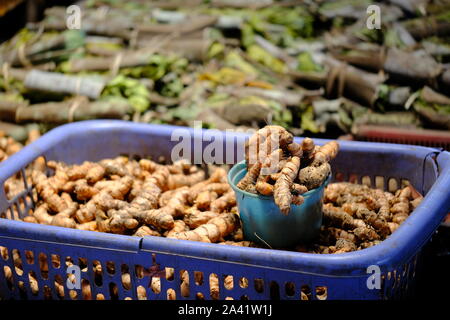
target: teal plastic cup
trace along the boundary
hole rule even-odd
[[[285,248],[310,242],[318,235],[322,222],[322,200],[324,193],[324,189],[331,179],[331,174],[320,187],[309,191],[303,194],[304,202],[300,205],[291,205],[291,209],[288,215],[284,215],[275,203],[273,196],[267,196],[246,192],[236,187],[237,183],[244,177],[247,172],[245,161],[241,161],[232,167],[228,174],[228,180],[235,193],[244,235],[245,239],[252,241],[274,248]]]

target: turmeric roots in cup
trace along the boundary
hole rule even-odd
[[[247,167],[247,173],[237,185],[238,188],[251,193],[274,197],[275,202],[283,214],[287,215],[290,211],[291,204],[300,205],[304,202],[303,194],[322,185],[331,172],[329,162],[338,154],[339,146],[336,141],[332,141],[320,147],[315,145],[312,139],[306,137],[300,144],[293,141],[293,136],[281,126],[269,125],[257,131],[250,137],[245,146],[245,155]]]

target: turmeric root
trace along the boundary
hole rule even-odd
[[[192,170],[193,168],[197,168],[197,167],[192,165],[189,160],[185,159],[181,159],[176,161],[171,165],[168,165],[168,168],[171,174],[186,174],[193,173]]]
[[[162,192],[161,188],[156,184],[153,177],[148,177],[141,187],[141,189],[137,191],[136,189],[132,190],[137,194],[131,202],[132,207],[141,210],[147,210],[154,209],[158,207],[158,199]]]
[[[105,171],[105,175],[112,176],[112,175],[116,175],[121,177],[126,175],[127,174],[127,170],[125,168],[125,164],[128,163],[128,158],[124,157],[118,157],[114,159],[105,159],[100,161],[99,164],[103,167]]]
[[[97,215],[99,211],[100,211],[104,212],[96,205],[95,201],[90,201],[85,204],[85,205],[81,204],[79,208],[75,214],[75,219],[76,219],[78,223],[83,224],[94,220]]]
[[[4,184],[4,188],[6,195],[8,199],[12,199],[17,195],[22,192],[25,188],[24,182],[22,178],[17,176],[13,176],[6,180]]]
[[[393,215],[392,222],[400,224],[405,221],[408,216],[408,214],[410,211],[410,206],[411,190],[408,186],[400,190],[398,190],[393,200],[393,204],[391,208],[391,212]]]
[[[303,152],[302,145],[301,145],[297,143],[293,142],[287,145],[287,149],[292,156],[295,156],[300,158],[303,156]]]
[[[330,243],[334,242],[339,239],[345,239],[352,242],[356,242],[356,238],[354,234],[345,230],[339,228],[331,227],[326,227],[322,226],[320,235],[323,243]]]
[[[326,162],[321,165],[317,167],[310,166],[300,169],[298,176],[298,181],[299,179],[300,184],[304,185],[309,191],[316,188],[323,184],[323,183],[329,175],[331,170],[330,165]]]
[[[68,204],[68,208],[57,214],[52,218],[51,225],[70,228],[75,228],[76,226],[75,220],[72,218],[78,208],[78,204],[72,202]]]
[[[173,225],[173,215],[183,209],[179,207],[180,197],[176,196],[169,200],[167,206],[160,209],[156,209],[158,206],[158,199],[162,192],[161,188],[164,186],[167,181],[169,173],[168,169],[157,168],[151,175],[146,178],[141,190],[137,194],[130,204],[129,208],[127,210],[131,216],[139,221],[159,227],[170,229]],[[185,197],[186,192],[184,192],[182,197]]]
[[[219,194],[222,194],[216,190],[211,190],[210,185],[215,184],[226,185],[226,187],[222,187],[228,189],[230,188],[228,184],[223,182],[226,182],[226,178],[227,172],[222,168],[216,168],[212,173],[209,178],[203,181],[199,182],[195,184],[190,187],[190,192],[194,200],[197,197],[200,192],[207,190],[214,191]]]
[[[32,170],[43,172],[45,171],[46,167],[45,158],[41,156],[41,157],[36,158],[33,162],[31,166]],[[26,143],[26,145],[30,144],[40,138],[41,135],[39,130],[37,129],[31,129],[28,133],[28,137]]]
[[[280,148],[284,149],[288,145],[293,142],[293,136],[282,127],[273,125],[269,125],[259,130],[249,138],[245,145],[245,157],[248,169],[255,164],[262,161],[275,150]]]
[[[85,178],[88,184],[89,183],[91,185],[103,179],[103,178],[105,174],[105,170],[101,165],[97,164],[93,164],[93,165],[87,172]]]
[[[336,157],[337,154],[339,150],[339,145],[336,141],[332,141],[327,143],[321,147],[319,149],[314,155],[314,159],[312,163],[312,166],[319,166],[326,162],[328,162]]]
[[[368,227],[363,221],[359,219],[355,219],[345,211],[339,208],[335,207],[331,203],[327,203],[323,205],[323,216],[326,222],[337,227],[348,229],[354,229],[358,227]]]
[[[380,243],[382,242],[379,240],[374,240],[372,241],[367,241],[363,242],[360,244],[360,248],[363,249],[371,247]]]
[[[126,195],[130,190],[133,184],[133,179],[129,176],[124,176],[117,180],[102,181],[98,181],[98,182],[94,184],[94,188],[105,192],[111,195],[115,199],[124,200]]]
[[[189,282],[189,274],[186,270],[182,270],[184,271],[181,271],[180,282],[181,280],[180,289],[181,295],[184,297],[189,297],[190,293]]]
[[[35,209],[33,213],[33,217],[37,222],[41,224],[45,224],[50,225],[52,220],[52,216],[49,214],[48,213],[48,205],[45,203],[43,203]]]
[[[30,287],[32,294],[37,294],[39,290],[38,283],[35,277],[32,276],[30,272],[28,276],[29,279]]]
[[[157,209],[152,209],[143,211],[137,210],[133,207],[134,199],[131,205],[130,212],[137,220],[158,227],[165,229],[172,229],[174,222],[174,217],[182,216],[186,207],[187,203],[189,202],[190,198],[189,188],[185,187],[178,189],[164,207]]]
[[[282,162],[284,155],[283,149],[276,149],[271,153],[264,159],[260,162],[262,163],[260,173],[262,176],[266,176],[275,173],[279,172],[284,166],[286,162]]]
[[[164,236],[167,237],[171,237],[172,234],[180,233],[182,232],[189,231],[190,229],[188,225],[183,221],[185,220],[175,220],[173,225],[172,229],[164,233]]]
[[[159,198],[158,203],[159,207],[163,207],[167,205],[168,201],[170,200],[172,196],[176,191],[177,190],[168,190],[164,192],[159,196]],[[138,188],[141,189],[142,189],[142,187]]]
[[[256,194],[258,193],[256,189],[256,185],[254,184],[250,184],[246,187],[245,191],[252,194]]]
[[[149,227],[144,225],[144,226],[139,227],[133,235],[136,236],[140,237],[151,236],[161,236],[161,234],[157,231],[150,228]]]
[[[210,177],[182,187],[170,189],[169,180],[181,174],[186,179],[200,172],[198,167],[182,162],[167,166],[145,159],[138,161],[121,157],[96,163],[86,162],[76,167],[49,161],[48,165],[54,170],[53,176],[49,177],[37,169],[30,174],[30,184],[35,187],[37,208],[24,221],[75,228],[85,230],[125,234],[144,237],[148,235],[248,247],[256,245],[244,239],[242,229],[239,224],[234,193],[226,182],[226,171],[222,168],[215,168]],[[301,248],[305,252],[340,253],[363,249],[377,244],[394,232],[423,198],[407,186],[393,195],[384,191],[351,184],[339,183],[328,186],[325,191],[323,210],[324,214],[324,225],[317,243]],[[320,183],[310,182],[328,177],[329,161],[335,154],[331,149],[332,144],[327,147],[308,149],[308,143],[297,144],[291,141],[282,148],[274,149],[259,166],[250,166],[249,171],[256,170],[247,187],[261,194],[273,195],[276,199],[283,191],[290,199],[281,207],[290,208],[291,204],[298,205],[302,203],[304,193]],[[263,175],[260,169],[278,157],[282,157],[280,171],[269,175]],[[189,272],[180,273],[182,294],[189,294]],[[265,140],[269,149],[276,145],[272,136]],[[232,278],[225,277],[225,286],[232,286]],[[325,171],[315,179],[310,178],[319,170]],[[165,292],[171,298],[175,298],[175,291]],[[218,296],[218,289],[213,289],[213,296]],[[128,276],[125,272],[123,277],[127,282]],[[146,291],[143,287],[142,298]],[[11,184],[10,189],[16,188]]]
[[[309,189],[305,186],[297,183],[293,183],[292,187],[291,188],[292,193],[296,195],[301,195],[307,192],[308,190]]]
[[[274,191],[274,185],[271,184],[267,182],[262,181],[258,181],[255,186],[256,189],[258,193],[263,194],[261,195],[269,196],[273,195]]]
[[[259,162],[253,165],[248,171],[245,176],[241,179],[237,185],[239,189],[247,191],[248,187],[255,184],[260,172],[262,164]]]
[[[293,137],[291,133],[290,133],[284,128],[280,126],[274,125],[269,125],[269,126],[264,127],[269,129],[270,133],[271,136],[275,136],[276,137],[279,144],[279,148],[283,148],[282,149],[286,148],[289,144],[293,142]]]
[[[301,145],[303,157],[306,159],[310,159],[312,157],[315,147],[314,141],[313,140],[309,138],[305,138],[304,140],[303,138]]]
[[[275,202],[279,207],[281,212],[286,215],[289,213],[292,200],[291,188],[298,173],[300,166],[300,158],[296,157],[292,157],[292,158],[281,171],[281,175],[275,184],[274,189],[274,198]]]
[[[95,164],[91,162],[86,161],[79,165],[74,165],[69,168],[68,168],[66,172],[69,179],[73,181],[85,178],[88,172]]]
[[[55,173],[50,177],[37,173],[33,173],[32,184],[41,183],[37,189],[38,205],[34,213],[24,220],[33,222],[69,226],[79,229],[142,236],[150,235],[242,246],[256,246],[244,239],[242,230],[239,226],[234,192],[226,182],[226,171],[222,168],[214,168],[210,177],[190,185],[171,190],[167,184],[171,176],[179,175],[188,176],[199,172],[199,168],[183,162],[168,166],[144,159],[138,162],[121,157],[97,163],[83,163],[77,167],[49,162]],[[373,245],[389,236],[400,224],[396,222],[403,215],[407,216],[414,207],[412,202],[421,198],[408,189],[397,192],[395,196],[385,192],[351,184],[331,184],[325,191],[323,210],[325,227],[316,245],[303,248],[307,252],[338,253],[351,251]],[[273,150],[269,156],[278,154],[284,166],[281,171],[271,175],[256,174],[249,185],[262,194],[261,184],[266,182],[269,194],[274,194],[277,184],[282,185],[290,198],[289,206],[302,204],[303,194],[309,190],[299,177],[301,169],[316,170],[329,166],[327,162],[315,167],[303,164],[305,152],[301,147],[301,158],[293,156],[293,152],[300,152],[301,145],[289,142],[281,155],[280,148]],[[78,175],[81,179],[70,180],[67,170],[72,170],[71,177]],[[313,160],[320,150],[316,148],[311,154]],[[94,170],[103,171],[96,175],[87,173]],[[274,141],[265,141],[272,146]],[[65,210],[56,211],[59,206]],[[49,200],[53,205],[53,210],[49,204]],[[258,167],[252,166],[250,171]]]
[[[376,240],[380,239],[380,236],[372,229],[368,227],[361,227],[363,226],[356,228],[353,231],[356,237],[362,241],[369,241]]]
[[[236,205],[236,200],[235,195],[233,191],[229,191],[220,197],[212,201],[210,205],[210,210],[214,212],[222,212]]]
[[[184,187],[177,189],[177,190],[173,195],[164,208],[168,208],[166,210],[174,217],[176,217],[183,216],[187,206],[192,200],[191,195],[189,191],[189,188],[185,187]]]
[[[11,137],[6,136],[5,132],[1,131],[0,132],[0,161],[4,161],[5,160],[10,156],[19,151],[23,148],[22,144],[16,141]],[[30,140],[27,144],[31,142]]]
[[[235,229],[237,221],[235,214],[223,213],[218,216],[210,220],[206,224],[202,225],[195,229],[190,231],[180,232],[175,233],[168,235],[169,238],[173,238],[187,240],[195,241],[212,242],[210,243],[218,242],[233,231]]]
[[[132,230],[136,228],[140,223],[134,218],[132,214],[125,209],[118,209],[120,210],[113,209],[109,209],[107,213],[108,218],[97,222],[98,226],[101,231],[106,232],[122,234],[128,230]]]
[[[357,250],[355,243],[346,239],[341,238],[337,240],[335,246],[336,250],[334,253],[336,254],[354,251]]]
[[[387,221],[389,221],[392,217],[391,213],[390,212],[390,208],[389,199],[391,194],[386,193],[379,189],[374,189],[372,193],[375,199],[377,199],[378,215],[379,216]]]
[[[181,174],[170,175],[168,181],[168,185],[167,185],[169,189],[175,189],[179,188],[183,186],[191,186],[195,184],[204,180],[205,178],[205,172],[203,171],[198,171],[198,172],[187,175]]]
[[[93,231],[98,231],[97,221],[90,221],[88,222],[83,223],[79,224],[76,224],[76,229],[82,230]]]
[[[88,200],[92,198],[93,196],[99,192],[99,190],[89,185],[88,184],[87,180],[83,179],[80,179],[75,182],[74,187],[74,191],[76,195],[78,200]]]
[[[242,227],[240,226],[239,226],[230,234],[229,238],[233,241],[238,242],[242,242],[244,240],[244,236]]]
[[[201,192],[196,198],[194,202],[197,207],[198,208],[202,210],[209,210],[212,202],[218,198],[218,196],[216,192],[207,190],[202,192]]]
[[[157,209],[153,209],[145,211],[132,210],[132,216],[136,218],[138,222],[139,221],[143,223],[152,225],[158,228],[166,229],[170,229],[174,226],[174,221],[173,217],[171,213],[173,209],[172,208],[166,209],[163,208]]]
[[[120,181],[113,181],[120,187],[113,192],[107,188],[102,190],[94,196],[85,204],[81,204],[79,209],[75,215],[76,218],[79,223],[83,223],[91,221],[96,217],[102,216],[106,212],[112,209],[118,210],[126,208],[129,204],[122,200],[114,198],[113,196],[123,198],[124,196],[123,192],[120,188],[125,188],[125,191],[129,190],[129,183],[120,183]]]
[[[387,222],[388,228],[389,226],[390,232],[391,234],[397,230],[399,228],[400,224],[393,222]]]
[[[0,246],[0,258],[1,256],[4,260],[8,260],[9,256],[8,253],[8,249],[6,247]]]
[[[218,300],[219,298],[219,279],[217,275],[215,274],[211,274],[209,278],[210,295],[212,300]]]
[[[131,277],[130,273],[126,273],[128,272],[121,274],[121,281],[123,286],[125,290],[130,290],[131,288]]]
[[[215,182],[217,183],[212,183],[205,185],[201,188],[197,188],[194,192],[190,187],[189,191],[191,195],[195,194],[195,191],[203,192],[204,191],[215,192],[219,196],[221,196],[226,193],[232,190],[229,184],[227,183],[219,182]]]
[[[138,300],[146,300],[147,298],[147,294],[146,289],[142,286],[138,286],[137,289],[137,296]]]
[[[207,223],[212,219],[220,215],[216,212],[208,211],[201,211],[193,207],[193,208],[189,209],[185,216],[184,217],[183,221],[190,227],[188,228],[194,229],[202,225]]]
[[[357,218],[362,219],[365,221],[377,231],[381,236],[385,237],[391,233],[389,226],[384,218],[378,215],[374,212],[369,210],[366,208],[362,208],[360,207],[356,212],[355,214]]]
[[[58,190],[51,184],[51,180],[47,179],[47,178],[43,173],[39,172],[33,178],[36,190],[40,197],[42,197],[43,201],[48,204],[48,208],[52,211],[57,213],[67,209],[67,204],[58,194]]]
[[[63,227],[72,228],[76,227],[75,221],[71,218],[77,209],[76,205],[71,205],[73,206],[67,208],[59,213],[53,216],[48,213],[48,203],[43,203],[34,211],[33,216],[38,223]]]

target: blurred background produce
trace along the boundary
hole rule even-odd
[[[17,25],[2,29],[3,42],[0,46],[0,121],[18,125],[37,122],[43,132],[61,123],[94,118],[119,118],[140,122],[191,125],[194,120],[202,120],[205,127],[216,128],[261,127],[268,123],[278,124],[288,128],[295,134],[316,137],[373,140],[423,144],[450,148],[450,45],[450,0],[380,1],[337,0],[333,1],[293,0],[236,1],[232,0],[142,1],[88,0],[75,2],[82,10],[81,30],[68,30],[66,24],[66,6],[54,6],[56,1],[7,1],[17,6],[8,13],[5,4],[1,12],[5,21],[22,7],[29,22],[21,30]],[[381,29],[367,29],[367,7],[375,3],[381,10]]]

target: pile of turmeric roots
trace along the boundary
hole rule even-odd
[[[312,139],[306,138],[299,144],[293,141],[293,135],[282,127],[274,125],[268,125],[252,135],[246,144],[246,156],[247,174],[238,182],[237,188],[252,193],[273,196],[275,202],[285,216],[290,212],[291,204],[300,205],[304,202],[303,194],[322,185],[329,175],[331,171],[329,163],[338,153],[339,145],[336,141],[332,141],[320,147],[315,145]]]
[[[398,190],[394,194],[380,189],[374,189],[367,186],[349,183],[332,183],[325,190],[323,210],[323,223],[317,244],[308,247],[298,247],[297,250],[318,253],[344,253],[367,248],[375,245],[386,239],[390,235],[406,220],[411,212],[419,205],[423,198],[410,184]]]
[[[170,165],[160,164],[148,159],[134,160],[122,156],[112,159],[105,159],[99,162],[85,162],[79,165],[67,165],[61,162],[49,161],[45,165],[55,172],[49,178],[40,165],[33,164],[33,168],[28,174],[37,202],[34,210],[22,220],[29,222],[95,231],[140,236],[148,235],[215,243],[242,239],[234,194],[226,180],[226,169],[219,167],[214,167],[204,170],[183,160],[178,161]]]

